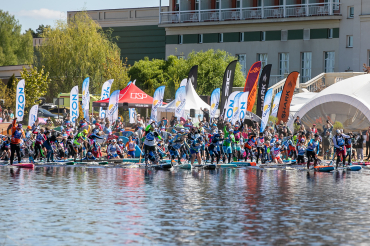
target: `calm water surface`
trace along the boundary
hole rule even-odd
[[[11,168],[2,166],[0,170],[0,245],[116,245],[125,244],[148,245],[225,245],[229,244],[258,245],[370,245],[370,208],[369,203],[370,171],[365,170],[355,173],[309,173],[304,171],[229,169],[210,171],[198,170],[148,171],[141,169],[68,167],[38,167],[33,170]]]

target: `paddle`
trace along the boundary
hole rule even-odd
[[[144,146],[144,145],[143,143],[140,154],[139,163],[141,163],[141,158],[143,151],[142,153]]]

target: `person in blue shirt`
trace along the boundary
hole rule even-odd
[[[306,140],[302,139],[301,140],[298,146],[297,145],[297,150],[298,154],[297,161],[298,164],[303,163],[305,162],[304,158],[304,154],[306,153],[305,141]]]
[[[317,157],[319,153],[319,146],[320,144],[319,139],[319,135],[317,134],[315,134],[313,139],[310,140],[307,146],[307,147],[306,151],[308,160],[307,163],[307,169],[309,169],[310,162],[313,160],[314,160],[314,168],[317,164],[318,159]]]

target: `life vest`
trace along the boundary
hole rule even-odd
[[[319,144],[319,142],[317,141],[313,141],[311,140],[307,147],[307,151],[314,151],[315,149]]]
[[[280,153],[281,151],[280,147],[274,147],[273,149],[272,147],[272,152],[274,157],[280,157]]]
[[[305,154],[306,148],[303,146],[298,146],[298,155],[303,156]]]
[[[128,145],[129,152],[130,151],[135,151],[135,149],[136,143],[134,141],[130,141]]]
[[[21,141],[23,131],[21,130],[15,130],[11,138],[11,142],[15,144],[19,144]]]

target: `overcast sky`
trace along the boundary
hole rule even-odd
[[[135,0],[137,1],[129,0],[64,0],[60,1],[52,0],[48,1],[42,0],[14,0],[12,1],[1,1],[0,9],[7,11],[14,15],[19,21],[22,26],[22,31],[28,30],[30,28],[36,30],[40,24],[49,25],[53,26],[55,20],[66,18],[67,11],[76,11],[84,9],[89,10],[110,9],[127,8],[148,7],[159,6],[159,0]],[[162,6],[168,6],[170,0],[162,0]]]

